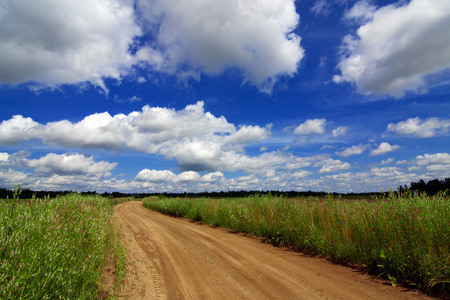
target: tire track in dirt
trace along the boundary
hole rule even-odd
[[[128,250],[127,273],[124,284],[118,295],[118,299],[432,299],[417,291],[413,291],[400,287],[392,287],[380,280],[376,280],[355,270],[328,262],[324,259],[307,257],[289,250],[264,244],[259,240],[231,233],[223,229],[202,225],[185,219],[166,216],[143,207],[140,201],[124,203],[116,206],[115,213],[120,229],[121,237]]]

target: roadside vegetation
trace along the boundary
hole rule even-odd
[[[450,292],[450,204],[449,197],[442,193],[432,196],[408,190],[397,192],[390,192],[386,198],[366,200],[347,200],[334,198],[330,195],[324,199],[306,198],[287,198],[271,196],[254,196],[246,198],[213,200],[208,198],[168,199],[155,197],[144,200],[144,207],[174,216],[184,217],[208,224],[263,238],[265,242],[280,246],[288,246],[298,251],[320,255],[347,263],[366,267],[367,271],[385,278],[394,286],[399,282],[430,292],[448,296]]]
[[[14,199],[0,200],[0,299],[90,299],[108,297],[102,289],[102,273],[105,266],[109,263],[115,264],[116,270],[116,284],[123,277],[125,266],[125,253],[120,244],[113,217],[113,203],[107,199],[97,196],[83,196],[76,194],[70,194],[53,198],[19,200],[20,188],[14,190]]]

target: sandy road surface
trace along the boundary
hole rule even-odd
[[[122,237],[129,250],[129,258],[125,283],[119,294],[119,299],[339,299],[430,299],[417,291],[409,291],[400,287],[395,288],[349,268],[333,264],[323,259],[306,257],[298,253],[264,244],[258,240],[230,233],[225,230],[195,223],[185,219],[166,216],[149,210],[143,207],[141,202],[129,202],[116,206],[116,216]]]

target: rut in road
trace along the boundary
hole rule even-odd
[[[330,263],[324,259],[307,257],[289,250],[264,244],[259,240],[231,233],[223,229],[203,225],[184,219],[167,216],[144,208],[141,201],[123,203],[117,206],[115,213],[120,229],[121,236],[128,250],[128,270],[124,285],[118,295],[118,299],[432,299],[419,292],[407,290],[401,287],[392,287],[383,282],[346,267]]]

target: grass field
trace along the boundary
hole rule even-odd
[[[242,232],[261,237],[268,243],[283,246],[288,246],[300,251],[317,254],[366,267],[370,271],[383,276],[394,286],[400,281],[417,287],[423,290],[449,296],[450,286],[450,203],[448,196],[440,195],[431,197],[408,192],[403,194],[391,193],[387,199],[351,201],[329,198],[321,200],[311,199],[289,199],[267,196],[228,200],[213,200],[204,198],[188,199],[148,199],[143,202],[147,208],[175,216],[185,217],[211,225],[227,228],[236,232]]]
[[[77,194],[72,194],[54,199],[12,200],[0,200],[0,299],[91,299],[98,298],[102,293],[101,276],[104,266],[112,259],[117,266],[118,277],[123,276],[125,259],[125,254],[121,248],[115,227],[113,223],[113,207],[111,202],[99,196],[81,196]]]

